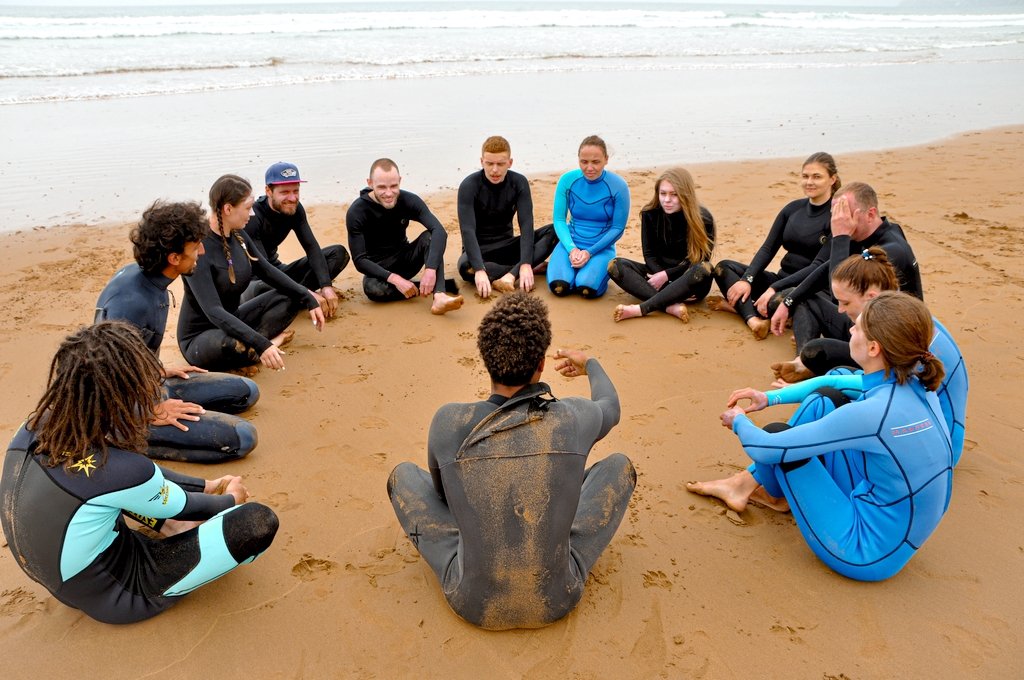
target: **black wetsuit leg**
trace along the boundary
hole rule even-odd
[[[618,286],[631,295],[641,300],[648,300],[658,292],[648,281],[647,276],[650,272],[645,264],[624,258],[614,258],[609,264],[608,270],[609,276]]]
[[[460,539],[458,527],[448,506],[438,495],[429,473],[412,463],[405,462],[398,465],[389,477],[387,490],[398,519],[406,534],[416,547],[420,554],[435,573],[443,587],[450,566],[457,558]]]
[[[319,290],[320,286],[315,274],[310,265],[307,257],[303,257],[290,263],[281,266],[280,269],[293,280],[303,285],[310,290]],[[345,247],[339,244],[329,246],[321,249],[327,263],[329,275],[332,281],[337,277],[350,261],[350,255]],[[246,302],[261,294],[273,290],[272,286],[255,277],[242,296],[241,301]]]
[[[779,278],[778,274],[765,271],[755,276],[751,286],[751,292],[746,301],[739,302],[736,306],[736,312],[746,321],[752,318],[762,318],[754,306],[757,299]],[[731,286],[742,279],[748,265],[729,260],[724,260],[715,265],[713,272],[713,276],[723,296],[726,297]]]
[[[570,551],[579,566],[581,576],[585,579],[601,554],[610,542],[624,515],[636,484],[636,472],[628,457],[620,453],[614,453],[590,467],[585,473],[579,502],[570,532]]]
[[[859,367],[850,354],[848,342],[831,338],[819,338],[810,341],[805,344],[800,354],[800,358],[805,367],[815,375],[824,375],[833,369],[840,367]]]
[[[136,545],[137,551],[125,551],[138,567],[131,571],[130,593],[126,586],[124,595],[103,612],[87,612],[90,616],[109,623],[129,623],[149,618],[167,609],[197,587],[218,578],[238,565],[252,560],[270,546],[278,530],[279,520],[271,508],[255,502],[249,502],[217,516],[198,528],[162,539],[153,539],[133,531],[129,537]],[[205,557],[202,547],[221,542],[236,565],[216,558],[216,550],[208,550],[210,557]]]
[[[795,306],[791,311],[793,320],[793,330],[798,352],[802,351],[807,343],[819,337],[828,337],[848,340],[852,323],[846,315],[838,311],[838,307],[831,299],[828,293],[822,291]]]
[[[380,261],[379,264],[386,269],[410,280],[425,267],[431,241],[430,232],[424,231],[398,254]],[[405,300],[405,296],[396,287],[385,280],[369,276],[364,276],[363,283],[364,292],[369,299],[376,302],[385,302]],[[457,284],[451,279],[444,279],[443,262],[437,271],[437,279],[433,293],[444,292],[454,295],[458,294]]]
[[[511,271],[519,264],[520,256],[520,237],[515,237],[512,242],[496,248],[491,248],[481,245],[481,253],[483,257],[486,271],[490,282],[500,278]],[[518,275],[518,270],[513,274]]]
[[[211,370],[230,370],[258,363],[260,359],[255,350],[237,339],[228,335],[218,327],[200,333],[188,343],[183,354],[189,363]],[[276,291],[261,294],[240,306],[235,315],[266,338],[274,338],[288,327],[298,313],[304,309],[303,305]]]
[[[260,394],[257,384],[251,379],[230,374],[212,372],[210,373],[190,373],[190,378],[186,379],[174,377],[168,378],[163,382],[167,398],[173,398],[201,405],[206,409],[232,414],[240,413],[249,409],[258,401]]]
[[[310,290],[319,290],[320,284],[310,265],[307,257],[303,257],[281,267],[282,271],[295,281],[303,285]],[[336,244],[321,249],[327,263],[329,276],[333,281],[347,265],[350,260],[350,255],[344,245]]]
[[[188,432],[171,425],[153,426],[149,428],[147,455],[150,459],[169,460],[196,463],[216,463],[243,458],[255,448],[258,442],[257,430],[253,424],[237,416],[206,410],[199,421],[187,421]]]
[[[678,303],[699,301],[706,297],[714,280],[711,274],[711,268],[709,263],[699,263],[686,270],[683,275],[673,281],[668,282],[652,296],[639,304],[642,315],[646,315],[655,310],[661,311],[670,305]]]
[[[534,250],[532,266],[537,267],[546,261],[553,251],[558,242],[557,236],[553,224],[549,224],[534,231]]]

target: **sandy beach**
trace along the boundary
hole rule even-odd
[[[240,474],[258,500],[272,506],[282,519],[276,542],[259,560],[200,590],[154,620],[128,627],[102,625],[62,605],[20,571],[6,547],[0,553],[0,656],[4,677],[153,678],[404,678],[909,678],[1016,677],[1024,665],[1024,539],[1010,511],[1024,501],[1017,381],[1024,381],[1024,278],[1021,274],[1024,126],[972,132],[914,147],[836,154],[843,182],[867,181],[879,191],[882,212],[903,226],[920,262],[926,302],[956,339],[967,361],[971,382],[964,457],[955,472],[952,505],[938,530],[902,573],[884,583],[858,583],[833,574],[808,551],[791,517],[752,506],[738,516],[712,500],[686,493],[683,482],[731,474],[748,460],[717,419],[732,388],[768,386],[770,363],[793,356],[789,336],[755,342],[738,318],[693,305],[689,325],[664,315],[614,324],[611,310],[631,299],[613,284],[603,300],[555,299],[542,284],[536,294],[550,304],[555,346],[581,348],[602,360],[621,396],[623,420],[591,453],[592,462],[618,450],[632,457],[640,477],[627,517],[588,581],[583,599],[574,613],[545,629],[496,633],[477,630],[449,611],[432,573],[402,533],[384,490],[388,473],[402,460],[424,465],[427,426],[440,403],[486,397],[488,384],[475,347],[475,329],[488,305],[463,284],[467,303],[460,312],[434,318],[423,300],[377,306],[363,297],[359,275],[349,266],[335,283],[345,293],[340,315],[319,335],[300,318],[284,371],[258,374],[263,399],[249,415],[260,431],[260,445],[247,459],[215,468],[171,466],[196,475]],[[91,321],[95,297],[115,269],[130,261],[126,223],[27,230],[0,236],[9,263],[0,271],[0,303],[9,321],[0,331],[0,432],[13,433],[40,395],[51,355],[66,332]],[[801,194],[795,182],[804,156],[819,149],[815,141],[798,157],[688,165],[720,234],[714,258],[750,260],[780,207]],[[618,254],[640,257],[639,210],[664,165],[624,172],[635,207]],[[306,204],[321,243],[345,242],[345,202]],[[459,252],[454,189],[424,196],[451,233],[445,261],[450,276]],[[556,174],[531,176],[538,220],[550,213]],[[585,395],[587,382],[546,375],[556,395]],[[175,308],[162,355],[168,364],[180,360],[174,336]],[[780,414],[765,412],[754,419],[762,424]],[[296,255],[298,245],[289,240],[283,255]],[[171,287],[181,302],[181,281]]]

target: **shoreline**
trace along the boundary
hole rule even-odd
[[[577,610],[547,628],[496,633],[474,629],[448,610],[434,577],[397,524],[385,490],[387,475],[399,461],[425,465],[427,427],[441,403],[487,397],[487,380],[475,348],[476,326],[489,305],[460,283],[467,302],[459,312],[433,317],[425,300],[376,305],[364,299],[360,276],[349,266],[335,282],[344,295],[340,316],[318,334],[299,318],[284,371],[258,373],[262,398],[247,416],[259,427],[260,446],[246,459],[213,467],[167,465],[195,475],[242,474],[252,493],[278,513],[282,526],[272,547],[255,562],[191,594],[167,613],[127,629],[97,623],[62,605],[20,571],[7,547],[0,550],[0,647],[11,679],[63,673],[74,662],[86,677],[140,676],[173,679],[201,672],[226,677],[407,677],[426,672],[451,678],[650,677],[763,677],[766,669],[785,677],[1012,677],[1024,662],[1024,636],[1018,626],[1024,606],[1024,549],[1012,513],[1024,500],[1024,461],[1019,454],[1020,427],[1011,413],[1024,372],[1019,340],[1024,330],[1024,230],[1019,209],[1024,199],[1024,125],[962,134],[929,144],[836,155],[843,182],[867,181],[879,191],[882,212],[902,225],[921,263],[926,303],[953,335],[966,358],[971,382],[964,458],[955,472],[952,504],[941,525],[901,574],[882,583],[857,583],[830,572],[808,551],[791,517],[756,508],[730,515],[720,503],[685,492],[683,481],[716,477],[739,469],[747,459],[717,417],[732,388],[768,385],[770,362],[793,357],[788,336],[756,342],[738,318],[692,305],[689,325],[663,314],[616,324],[610,318],[615,305],[632,299],[613,285],[601,300],[555,299],[539,277],[537,293],[550,308],[554,347],[573,346],[600,358],[621,396],[622,422],[592,451],[591,463],[617,450],[629,454],[640,476],[624,522],[592,572]],[[127,221],[106,227],[54,227],[0,235],[15,265],[0,272],[0,300],[10,319],[0,331],[0,377],[8,396],[0,405],[0,427],[11,434],[39,398],[51,355],[64,334],[90,320],[93,303],[111,274],[130,260]],[[807,147],[797,157],[688,165],[720,231],[714,260],[750,258],[783,204],[800,196],[796,180]],[[640,258],[639,206],[648,199],[658,168],[621,171],[630,184],[633,209],[618,255]],[[306,205],[320,244],[345,243],[344,203]],[[455,191],[424,193],[422,197],[455,235]],[[550,214],[555,175],[530,174],[537,217]],[[587,384],[544,373],[556,396],[585,395]],[[176,357],[173,308],[161,358],[172,364]],[[451,275],[460,239],[453,235],[444,262]],[[282,260],[299,254],[293,238],[281,247]],[[268,649],[253,649],[253,639],[275,641]],[[171,285],[180,306],[181,281]],[[762,426],[778,414],[756,417]]]

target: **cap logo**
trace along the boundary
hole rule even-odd
[[[297,176],[297,170],[290,168],[286,168],[280,172],[282,177],[289,178]]]

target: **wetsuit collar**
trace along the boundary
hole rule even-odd
[[[172,282],[172,280],[159,272],[153,273],[148,273],[144,272],[143,274],[146,279],[156,287],[161,290],[166,290]]]
[[[862,384],[865,391],[872,389],[886,383],[891,383],[895,382],[895,373],[891,371],[888,379],[885,375],[887,371],[883,370],[880,370],[862,376]]]
[[[584,180],[589,184],[595,184],[603,180],[608,170],[603,170],[599,176],[593,180],[587,179],[586,175],[582,174],[582,169],[581,174]]]

